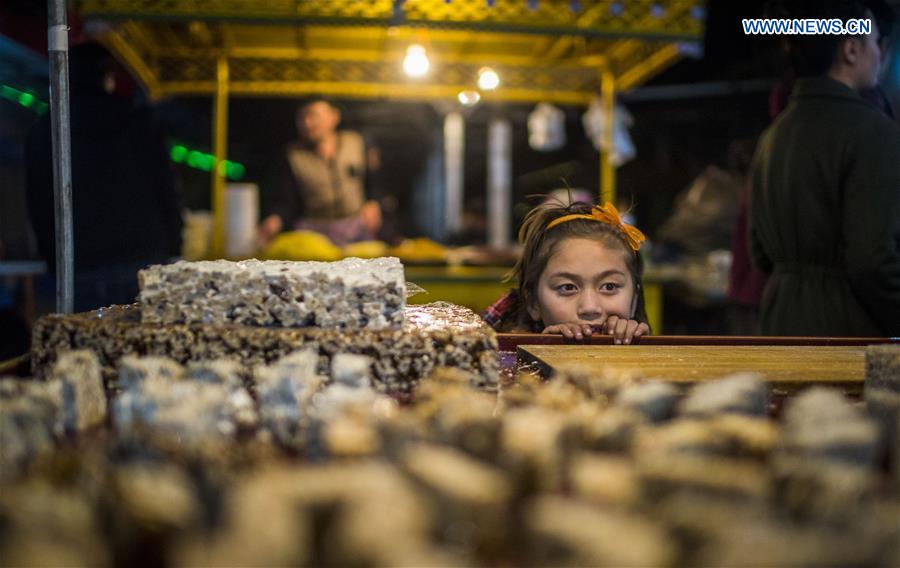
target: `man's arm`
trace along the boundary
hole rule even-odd
[[[758,149],[750,171],[751,178],[749,184],[750,195],[747,215],[748,219],[747,227],[750,259],[759,271],[770,274],[773,268],[773,262],[765,251],[759,236],[759,228],[760,214],[755,214],[755,210],[762,213],[764,202],[762,167],[762,152]]]
[[[262,219],[258,228],[258,240],[261,247],[265,245],[280,232],[286,228],[290,228],[298,217],[302,216],[302,203],[296,190],[292,171],[284,154],[270,170],[261,195],[261,203]]]

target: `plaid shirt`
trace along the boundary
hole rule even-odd
[[[507,293],[498,298],[495,302],[488,306],[482,315],[483,320],[495,330],[508,313],[510,309],[518,300],[518,291],[515,289],[510,289]]]
[[[498,331],[502,323],[506,323],[505,319],[517,317],[511,310],[519,303],[519,291],[514,288],[510,288],[509,292],[501,296],[481,314],[481,318],[490,326]],[[543,324],[538,321],[532,321],[530,327],[526,324],[525,328],[521,329],[508,329],[505,325],[502,331],[505,333],[540,333],[544,328]]]

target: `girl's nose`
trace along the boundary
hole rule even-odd
[[[578,318],[584,321],[589,321],[601,319],[603,315],[603,308],[598,294],[592,291],[588,290],[581,295],[578,307]]]

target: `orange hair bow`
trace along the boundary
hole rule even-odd
[[[550,222],[547,226],[548,230],[559,224],[576,219],[582,219],[593,220],[614,226],[621,232],[631,249],[635,252],[639,250],[642,244],[646,239],[645,235],[637,228],[623,222],[619,213],[613,204],[606,203],[602,205],[593,207],[590,214],[571,214],[560,217]]]

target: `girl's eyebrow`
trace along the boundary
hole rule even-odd
[[[594,276],[594,279],[602,279],[614,275],[626,276],[625,272],[617,269],[609,269]],[[550,275],[549,278],[555,278],[559,277],[579,281],[583,278],[577,274],[566,272],[557,272]]]
[[[604,271],[597,275],[595,278],[600,279],[604,278],[608,276],[617,275],[626,276],[626,273],[618,269],[610,269],[605,271]]]
[[[549,278],[564,278],[572,280],[580,281],[581,277],[573,273],[565,272],[557,272],[550,275]]]

